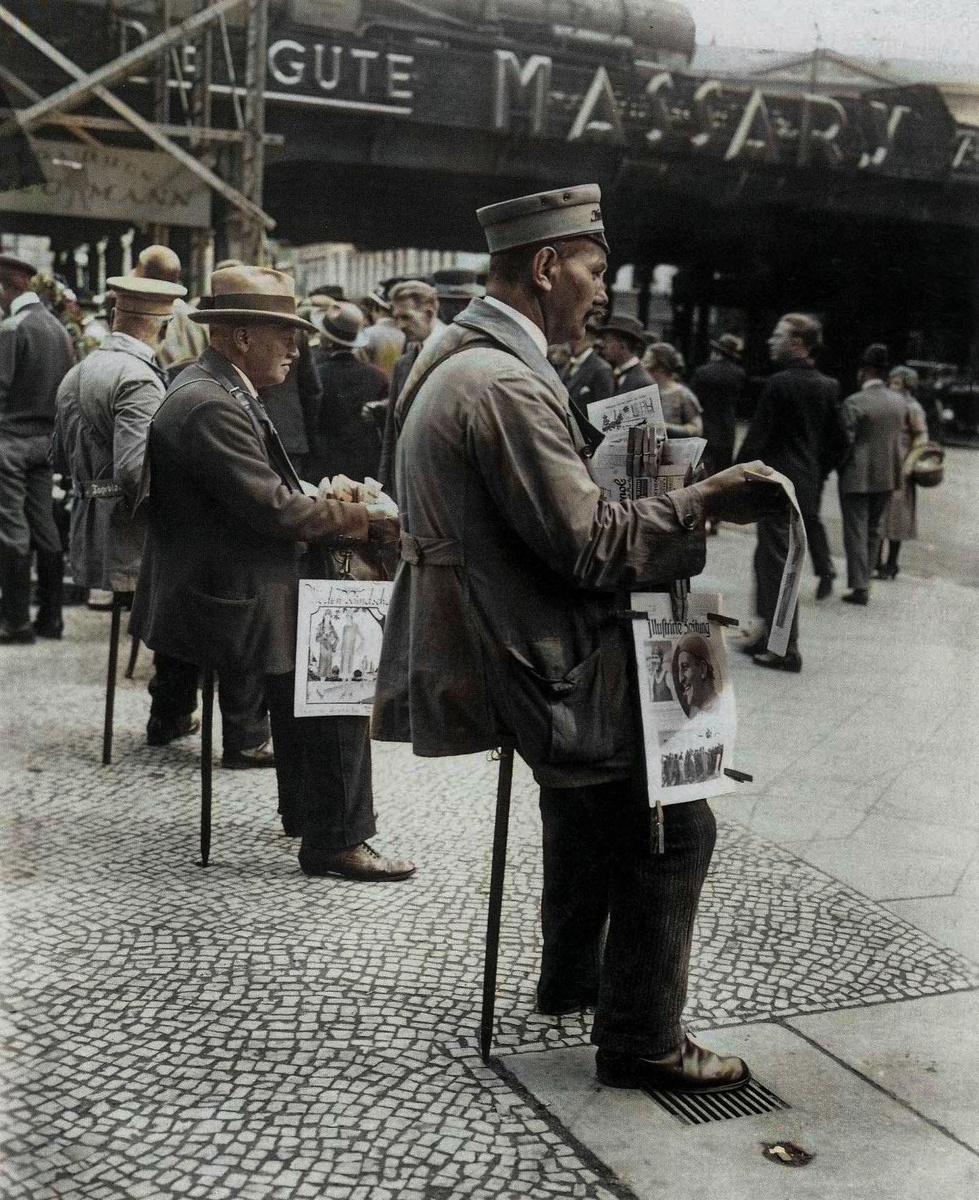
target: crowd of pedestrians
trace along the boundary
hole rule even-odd
[[[608,1085],[713,1092],[745,1086],[748,1066],[700,1047],[681,1026],[694,916],[713,849],[715,824],[706,800],[672,805],[654,837],[628,680],[629,630],[617,617],[617,590],[667,588],[703,570],[707,537],[723,523],[756,524],[755,583],[761,634],[744,645],[760,666],[796,672],[802,667],[796,614],[786,655],[765,649],[788,545],[788,512],[772,468],[792,480],[806,526],[821,600],[832,594],[834,572],[819,507],[828,473],[838,472],[851,604],[868,604],[871,574],[894,578],[901,541],[914,536],[914,484],[940,475],[940,451],[928,444],[908,371],[891,376],[885,346],[869,346],[858,367],[859,389],[847,397],[817,366],[823,331],[814,316],[786,313],[767,342],[772,364],[739,452],[734,429],[747,386],[742,339],[730,332],[716,338],[709,360],[689,373],[678,349],[629,316],[610,314],[604,279],[608,253],[597,187],[583,185],[479,209],[491,258],[485,283],[464,270],[382,282],[358,305],[330,287],[300,299],[288,274],[230,259],[215,266],[207,294],[187,299],[178,256],[162,245],[145,248],[131,274],[110,278],[110,333],[79,363],[72,341],[32,288],[33,264],[0,255],[0,644],[62,637],[63,548],[52,510],[52,468],[71,495],[70,562],[75,583],[112,593],[155,656],[146,741],[160,747],[194,732],[201,670],[217,673],[226,768],[274,768],[283,833],[298,838],[301,871],[375,882],[409,879],[414,863],[375,851],[370,739],[408,742],[423,756],[489,751],[511,740],[538,780],[544,835],[543,953],[538,1009],[556,1015],[594,1005],[599,1078]],[[352,558],[395,581],[384,631],[373,718],[294,715],[297,595],[300,577],[344,578]],[[600,435],[588,421],[588,404],[656,383],[669,438],[706,437],[705,470],[695,483],[667,495],[614,505],[601,500],[587,461]],[[671,766],[677,778],[704,780],[719,768],[719,750]],[[38,612],[30,619],[31,557],[36,561]]]

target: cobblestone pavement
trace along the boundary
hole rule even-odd
[[[292,842],[278,833],[272,772],[215,772],[215,841],[211,868],[197,867],[197,739],[155,751],[144,746],[146,656],[119,695],[115,764],[101,768],[99,722],[107,617],[72,609],[66,641],[5,650],[3,661],[4,957],[6,1077],[4,1195],[8,1200],[201,1197],[260,1198],[612,1197],[630,1193],[507,1075],[483,1067],[475,1053],[495,768],[484,756],[427,762],[391,745],[376,748],[376,791],[384,844],[417,858],[420,875],[406,884],[374,885],[301,877]],[[689,1011],[691,1025],[701,1028],[979,987],[979,968],[863,895],[722,815],[719,846],[699,918]],[[501,955],[498,1049],[502,1055],[587,1042],[587,1020],[549,1021],[532,1013],[538,948],[539,832],[532,781],[518,766]]]

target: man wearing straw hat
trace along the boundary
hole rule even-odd
[[[5,317],[0,323],[0,594],[0,644],[34,643],[36,636],[58,639],[62,634],[63,548],[53,514],[51,470],[48,457],[54,422],[57,387],[76,359],[69,333],[29,286],[38,269],[28,261],[0,253],[0,308]],[[30,619],[31,563],[32,549],[37,555],[39,612],[33,626]]]
[[[210,326],[210,348],[175,380],[151,425],[143,490],[147,498],[148,531],[133,615],[144,642],[155,650],[216,671],[256,672],[265,676],[283,828],[288,835],[301,835],[300,866],[309,875],[336,874],[363,880],[402,880],[415,872],[413,863],[382,857],[367,842],[375,834],[367,719],[354,717],[294,718],[293,705],[300,542],[342,547],[389,540],[397,535],[397,512],[385,497],[364,504],[306,494],[257,395],[260,388],[281,384],[298,353],[297,332],[316,328],[297,315],[294,280],[276,271],[248,265],[218,270],[192,319]]]
[[[714,845],[715,820],[705,799],[666,808],[664,854],[651,851],[649,804],[628,681],[631,631],[615,614],[629,604],[616,590],[662,587],[704,568],[704,517],[745,522],[782,505],[773,486],[737,467],[665,497],[618,503],[604,501],[586,463],[597,432],[573,414],[565,387],[546,358],[547,347],[579,338],[585,321],[604,308],[607,252],[598,186],[585,185],[524,197],[478,210],[491,253],[486,299],[476,299],[418,359],[398,401],[397,480],[402,523],[401,560],[385,630],[374,710],[374,737],[412,743],[416,753],[428,756],[482,752],[512,741],[539,783],[544,834],[543,959],[538,992],[539,1011],[557,1016],[597,1003],[593,1032],[600,1080],[612,1086],[720,1092],[744,1086],[750,1075],[741,1059],[716,1055],[688,1038],[681,1024],[695,911]]]

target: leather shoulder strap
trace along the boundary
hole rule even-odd
[[[447,354],[439,358],[424,371],[419,378],[410,388],[406,387],[399,398],[398,403],[401,408],[400,418],[397,423],[400,430],[422,386],[434,371],[450,359],[463,352],[473,348],[492,347],[516,357],[511,351],[494,340],[486,338],[472,340],[455,348]]]

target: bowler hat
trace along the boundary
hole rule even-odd
[[[860,360],[860,366],[877,372],[885,376],[889,369],[889,353],[886,344],[876,343],[868,346],[863,353]]]
[[[353,348],[364,321],[361,311],[354,303],[346,302],[335,302],[331,308],[317,308],[312,314],[322,336],[332,343],[345,348]]]
[[[710,341],[710,347],[719,353],[736,361],[741,361],[744,350],[744,343],[742,338],[729,332],[722,335],[719,339]]]
[[[639,320],[633,317],[623,315],[619,316],[614,315],[596,329],[598,333],[611,333],[634,344],[640,349],[645,347],[647,341],[645,328]]]
[[[188,314],[189,318],[196,323],[281,324],[311,332],[317,332],[316,326],[297,315],[295,283],[292,277],[269,268],[253,266],[239,266],[215,271],[211,279],[211,295],[202,297],[197,310]]]
[[[439,299],[466,299],[481,298],[485,293],[485,288],[480,285],[477,271],[459,268],[446,268],[432,272],[430,277],[436,289]]]
[[[32,277],[39,272],[39,268],[32,264],[11,254],[0,254],[0,269],[6,269],[7,271]]]

